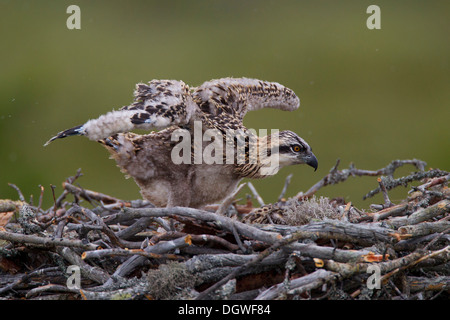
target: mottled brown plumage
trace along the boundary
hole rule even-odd
[[[218,202],[232,192],[242,178],[262,178],[276,173],[282,166],[305,163],[317,169],[317,161],[308,144],[301,138],[291,131],[283,131],[276,134],[259,137],[245,127],[242,122],[246,112],[263,108],[275,108],[288,111],[297,109],[300,101],[293,91],[277,83],[244,78],[225,78],[206,82],[200,86],[191,89],[181,81],[163,80],[154,80],[146,84],[136,84],[135,98],[132,104],[89,121],[82,125],[61,132],[48,142],[71,135],[84,135],[93,140],[97,140],[107,148],[123,172],[132,177],[140,187],[142,196],[158,206],[180,206],[201,207],[207,204]],[[163,129],[144,135],[130,133],[134,129]],[[209,133],[213,133],[211,140],[203,138]],[[179,147],[188,141],[188,149]],[[173,160],[181,155],[183,162]],[[203,157],[201,161],[196,161],[199,154]],[[234,151],[230,157],[229,150]]]

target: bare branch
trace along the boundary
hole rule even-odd
[[[263,200],[259,194],[258,193],[256,189],[251,182],[246,183],[252,192],[255,198],[258,202],[260,206],[264,206],[265,205]]]
[[[258,295],[254,300],[274,300],[280,297],[288,295],[297,295],[322,286],[324,283],[331,282],[338,278],[339,276],[337,273],[321,269],[319,269],[308,275],[292,280],[288,284],[282,283],[275,285],[265,290]]]
[[[356,169],[352,163],[349,168],[350,169],[336,170],[340,162],[338,158],[336,164],[324,178],[314,185],[307,191],[305,193],[301,192],[296,195],[297,198],[302,199],[309,198],[317,192],[321,188],[328,185],[338,184],[338,183],[346,181],[350,176],[379,176],[384,175],[392,177],[396,169],[404,165],[409,164],[416,166],[419,170],[423,171],[427,163],[416,159],[408,160],[395,160],[385,167],[374,171],[366,170]]]
[[[235,197],[246,184],[247,183],[242,183],[244,184],[239,185],[234,192],[233,192],[224,199],[218,208],[216,212],[217,215],[224,215],[228,208],[232,203],[233,202]]]
[[[406,186],[413,181],[418,181],[427,178],[441,177],[442,176],[448,175],[448,172],[436,169],[432,169],[434,170],[425,171],[414,173],[408,176],[396,179],[394,179],[391,177],[385,177],[383,181],[385,186],[386,190],[390,190],[398,186]],[[380,186],[366,194],[363,198],[364,200],[373,196],[381,191]]]
[[[287,189],[289,185],[292,178],[293,174],[289,174],[286,178],[284,186],[281,193],[278,198],[278,201],[282,201],[282,200],[284,197],[287,191]]]
[[[41,246],[49,248],[56,247],[71,247],[80,248],[84,250],[94,250],[98,247],[96,245],[84,242],[80,240],[74,240],[61,238],[57,239],[53,238],[34,235],[19,234],[5,231],[0,231],[0,240],[6,240],[12,242],[25,244],[35,246]]]

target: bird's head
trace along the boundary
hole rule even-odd
[[[259,141],[264,143],[262,144],[267,146],[266,150],[267,150],[266,156],[260,158],[267,168],[269,166],[273,169],[266,171],[270,174],[275,174],[280,169],[286,166],[300,164],[307,164],[317,170],[318,166],[318,161],[311,148],[308,143],[292,131],[282,131],[277,133],[267,136]]]
[[[308,143],[292,131],[281,131],[278,135],[279,144],[278,147],[279,158],[280,168],[289,165],[302,164],[306,164],[312,167],[317,171],[318,165],[318,161],[316,157],[313,153],[311,148]]]

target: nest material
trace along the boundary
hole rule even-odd
[[[155,208],[146,201],[126,201],[75,186],[74,182],[81,174],[69,178],[63,184],[63,191],[52,207],[45,210],[25,200],[18,187],[19,200],[0,200],[0,297],[7,299],[276,299],[448,299],[450,295],[450,192],[448,187],[449,173],[441,170],[420,171],[398,179],[393,179],[393,172],[400,162],[375,172],[353,168],[338,171],[336,165],[324,179],[309,190],[292,198],[254,209],[251,202],[245,205],[231,204],[232,210],[212,206],[204,210],[188,208]],[[384,204],[375,204],[366,212],[339,198],[314,197],[315,191],[328,184],[342,182],[352,175],[384,176],[374,181],[379,187],[368,194],[383,193]],[[389,198],[389,189],[419,180],[401,203],[393,204]],[[80,273],[67,273],[69,266]]]

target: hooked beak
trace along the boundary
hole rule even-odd
[[[316,171],[318,167],[318,161],[315,155],[311,152],[311,153],[305,156],[304,159],[305,163],[310,166],[314,168],[315,170]]]

